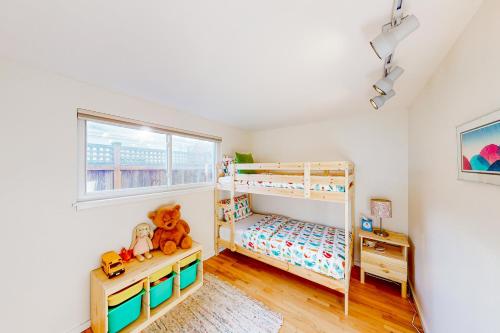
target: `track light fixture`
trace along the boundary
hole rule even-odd
[[[413,32],[419,27],[419,20],[413,15],[411,15],[401,19],[401,23],[399,25],[391,27],[388,31],[384,31],[380,34],[373,40],[370,43],[377,56],[381,59],[383,59],[391,55],[394,51],[397,45],[404,39]]]
[[[380,94],[382,95],[386,95],[387,93],[393,89],[394,81],[402,75],[404,71],[405,70],[398,66],[396,66],[383,78],[377,81],[373,86],[376,91]]]
[[[395,96],[395,92],[394,90],[390,90],[384,95],[380,95],[375,97],[369,100],[371,104],[375,110],[379,110],[385,103],[386,101]]]
[[[394,51],[399,43],[413,32],[419,27],[419,20],[413,15],[403,17],[403,0],[394,0],[391,22],[382,27],[382,32],[374,39],[370,43],[371,47],[379,58],[384,60],[384,77],[376,82],[373,87],[380,95],[369,100],[376,111],[383,106],[387,100],[396,95],[393,89],[394,83],[403,73],[404,71],[401,67],[397,66],[392,69]]]

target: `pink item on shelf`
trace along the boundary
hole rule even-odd
[[[140,237],[142,238],[137,238],[137,241],[133,249],[133,252],[134,256],[141,255],[151,250],[149,244],[148,239],[145,237]]]

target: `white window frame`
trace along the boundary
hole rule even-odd
[[[78,206],[90,206],[87,204],[91,202],[102,201],[111,202],[110,200],[129,198],[136,197],[140,199],[178,191],[184,191],[194,189],[213,188],[217,180],[217,164],[220,160],[220,149],[222,138],[194,132],[181,130],[161,125],[120,117],[110,115],[82,109],[78,109],[77,116],[78,142],[77,156],[78,164],[78,187],[77,200],[74,205],[78,208]],[[142,127],[146,127],[156,132],[161,133],[166,135],[167,159],[167,185],[133,188],[118,189],[88,193],[86,191],[86,181],[87,173],[86,166],[87,142],[86,121],[93,121],[110,124],[116,126],[128,127],[138,129]],[[172,185],[172,136],[174,135],[214,142],[215,146],[214,151],[214,161],[213,178],[211,182],[187,184]]]

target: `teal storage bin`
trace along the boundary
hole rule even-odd
[[[180,276],[180,289],[183,289],[187,287],[196,281],[197,275],[197,269],[200,262],[200,260],[196,260],[196,261],[181,269]]]
[[[115,333],[121,330],[139,318],[141,311],[142,301],[142,297],[146,291],[142,290],[140,293],[126,301],[116,306],[108,308],[108,333]]]
[[[173,272],[168,275],[166,279],[158,284],[150,288],[150,308],[154,308],[167,300],[172,296],[173,290],[173,285],[175,274],[177,273]]]

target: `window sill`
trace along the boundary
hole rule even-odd
[[[82,210],[98,207],[110,206],[142,201],[163,198],[167,198],[194,193],[214,191],[214,185],[203,185],[199,186],[188,187],[180,189],[173,189],[160,192],[143,194],[125,196],[119,197],[100,199],[95,199],[75,202],[73,206],[77,211]]]

